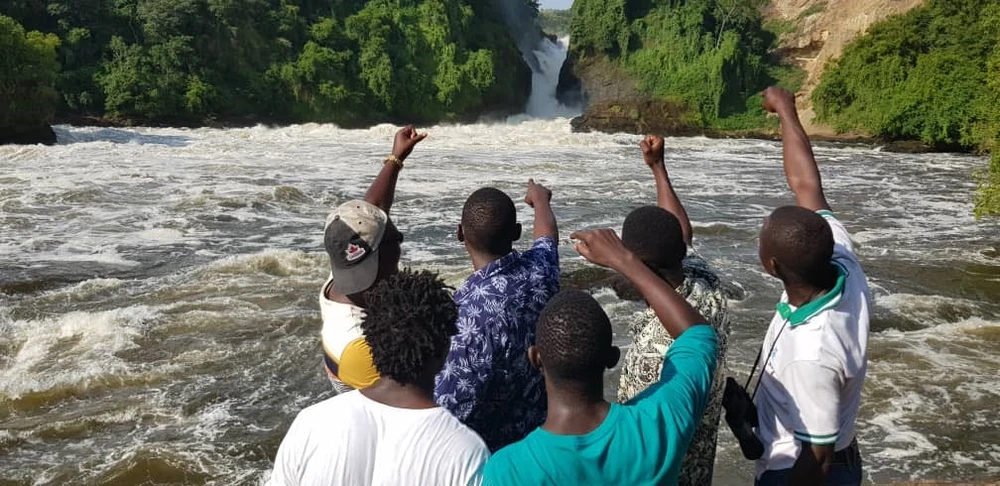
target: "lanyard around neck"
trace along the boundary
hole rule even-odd
[[[773,354],[774,349],[783,332],[786,327],[789,327],[789,320],[786,319],[783,323],[777,335],[772,343],[768,354],[761,368],[761,377],[758,381],[751,395],[751,401],[753,401],[760,386],[760,382],[766,369],[769,360]],[[765,343],[762,343],[761,348],[756,359],[744,388],[744,389],[748,389],[759,364],[762,356]]]

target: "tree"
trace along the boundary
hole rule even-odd
[[[142,122],[195,123],[213,117],[283,121],[329,121],[354,125],[398,120],[429,122],[472,117],[495,108],[521,109],[529,91],[530,74],[508,30],[491,2],[455,0],[7,0],[0,9],[29,28],[56,33],[62,41],[56,53],[64,69],[54,84],[63,97],[57,108],[64,114],[108,115]],[[532,24],[538,4],[532,0],[507,1],[528,12]]]
[[[990,137],[983,132],[983,121],[994,104],[988,97],[987,59],[1000,43],[995,32],[999,18],[990,15],[987,8],[995,4],[988,0],[930,0],[926,5],[873,26],[866,35],[851,43],[840,58],[827,68],[813,97],[818,117],[841,131],[860,130],[889,139],[919,139],[933,146],[980,148]]]
[[[46,124],[52,117],[58,96],[53,87],[59,70],[56,53],[60,41],[54,34],[45,34],[36,31],[26,32],[22,25],[10,17],[0,16],[0,128],[16,128],[24,126],[32,127]]]

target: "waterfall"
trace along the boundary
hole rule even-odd
[[[528,62],[532,69],[532,88],[526,108],[526,115],[537,118],[546,118],[569,117],[579,114],[579,110],[574,107],[569,107],[560,103],[557,98],[557,90],[561,69],[567,56],[569,38],[565,37],[555,40],[543,36],[531,53],[525,53],[525,57],[531,56],[535,62]]]
[[[532,86],[525,112],[528,116],[536,118],[553,118],[575,116],[580,110],[560,104],[556,96],[561,68],[567,57],[569,37],[554,40],[544,35],[537,21],[537,10],[533,10],[530,2],[523,0],[493,0],[493,7],[506,24],[522,56],[532,71]]]

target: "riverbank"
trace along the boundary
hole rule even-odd
[[[669,101],[650,99],[634,98],[593,103],[584,113],[571,121],[573,131],[579,133],[598,132],[612,134],[618,133],[643,134],[651,133],[674,137],[705,137],[715,139],[754,139],[780,141],[782,137],[777,126],[752,129],[728,130],[702,127],[690,119],[686,109]],[[896,153],[977,153],[976,150],[956,145],[932,145],[913,139],[890,139],[871,136],[855,132],[840,133],[815,124],[806,129],[813,142],[832,143],[872,147],[877,147],[884,151]]]

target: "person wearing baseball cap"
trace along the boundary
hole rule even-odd
[[[364,199],[345,202],[333,210],[326,219],[324,234],[324,245],[330,260],[331,275],[322,288],[319,299],[323,324],[321,334],[324,368],[339,393],[370,387],[380,378],[374,364],[370,347],[366,341],[361,326],[368,303],[367,295],[377,284],[398,272],[403,236],[388,216],[394,198],[396,184],[404,162],[417,144],[428,135],[420,134],[410,125],[396,132],[391,156],[386,158],[380,172],[366,193]]]

